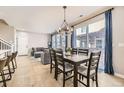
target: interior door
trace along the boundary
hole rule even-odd
[[[28,34],[25,32],[18,32],[18,51],[19,55],[28,55]]]

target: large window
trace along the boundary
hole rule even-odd
[[[66,45],[66,34],[64,32],[62,36],[61,34],[61,48],[64,49],[65,49]]]
[[[53,35],[52,38],[52,48],[56,48],[56,35]]]
[[[57,34],[56,37],[56,48],[61,48],[61,39],[60,34]]]
[[[77,37],[76,42],[76,47],[81,48],[86,48],[87,46],[87,26],[86,26],[76,29],[76,39]]]
[[[104,32],[105,22],[103,18],[102,20],[100,20],[96,22],[89,24],[88,27],[89,28],[88,33],[89,44],[89,48],[95,48],[99,49],[104,48],[104,44],[105,30]]]
[[[65,33],[61,34],[63,35],[57,34],[52,35],[52,48],[60,48],[65,49],[66,45],[66,34]]]
[[[104,56],[105,40],[105,30],[104,32],[105,28],[104,30],[105,26],[105,23],[104,16],[101,16],[99,17],[95,19],[95,18],[91,20],[90,20],[87,22],[80,24],[77,26],[75,26],[76,36],[76,43],[75,47],[80,48],[87,48],[91,51],[96,50],[101,50],[102,54],[101,53],[101,58],[99,66],[100,69],[104,69]]]
[[[75,28],[76,34],[76,47],[79,48],[100,48],[100,45],[102,49],[104,47],[102,47],[104,44],[104,35],[105,37],[104,29],[105,25],[104,24],[104,19],[103,19],[101,20],[100,20],[96,22],[89,24],[85,26],[80,27],[76,29]]]

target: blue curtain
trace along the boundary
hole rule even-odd
[[[73,31],[71,37],[71,48],[76,48],[76,33],[77,32]]]
[[[112,64],[112,15],[111,10],[109,10],[105,12],[105,65],[104,72],[110,74],[114,75],[114,72]]]

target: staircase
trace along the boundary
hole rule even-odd
[[[0,38],[0,58],[6,57],[9,53],[13,52],[13,48],[14,46],[6,41],[7,40],[4,40]]]

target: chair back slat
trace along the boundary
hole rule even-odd
[[[89,51],[88,49],[78,49],[78,54],[83,54],[88,55]]]

